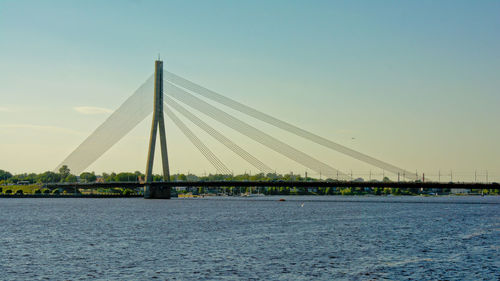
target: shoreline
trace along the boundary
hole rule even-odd
[[[423,198],[421,197],[430,198],[459,197],[496,197],[500,196],[495,194],[491,195],[471,194],[453,194],[431,195],[373,195],[369,194],[365,195],[319,195],[315,194],[293,195],[269,195],[263,196],[260,198],[283,197],[294,197],[298,196],[303,197],[333,197],[341,198],[339,197],[350,198]],[[89,198],[141,198],[145,197],[139,194],[129,195],[105,194],[79,194],[77,195],[71,194],[10,194],[12,195],[5,194],[0,194],[0,199],[3,198],[80,198],[84,199]],[[198,200],[222,198],[233,199],[246,199],[258,201],[258,197],[238,196],[212,196],[190,197],[184,197],[172,196],[172,199],[177,198],[180,200]]]

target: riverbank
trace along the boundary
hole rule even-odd
[[[205,195],[207,194],[186,196],[182,194],[172,194],[172,198],[177,198],[185,200],[191,200],[215,198],[219,199],[224,198],[231,199],[249,199],[253,200],[264,199],[268,200],[272,198],[279,198],[283,197],[292,198],[311,198],[315,197],[324,198],[338,197],[347,198],[415,198],[434,197],[438,198],[451,197],[500,197],[499,195],[463,194],[453,194],[431,195],[422,194],[418,195],[374,195],[370,194],[360,195],[316,195],[312,194],[302,195],[272,195],[253,197],[254,196],[226,195]],[[131,194],[127,195],[119,194],[92,194],[87,194],[13,194],[0,194],[0,199],[5,198],[10,198],[14,199],[19,198],[79,198],[85,199],[102,198],[143,198],[143,195],[139,194]]]

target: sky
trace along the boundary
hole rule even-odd
[[[0,168],[14,173],[51,171],[154,72],[154,61],[160,53],[165,69],[238,101],[339,143],[408,170],[436,177],[470,180],[475,176],[500,181],[500,109],[500,1],[494,1],[131,1],[46,1],[0,0]],[[144,171],[151,117],[150,116],[87,169],[96,172]],[[237,116],[311,155],[347,173],[382,175],[383,171],[245,117]],[[170,121],[166,119],[168,147],[172,172],[213,173],[214,169]],[[307,169],[214,122],[213,125],[278,172],[304,173]],[[193,127],[210,148],[236,173],[257,171]],[[161,166],[158,160],[153,171],[160,173]]]

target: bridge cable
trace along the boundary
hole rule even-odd
[[[226,125],[244,135],[252,139],[276,152],[281,154],[290,159],[302,165],[319,173],[323,172],[323,175],[329,175],[334,178],[337,174],[337,178],[344,179],[349,178],[345,174],[339,171],[338,173],[332,171],[332,168],[325,164],[325,167],[319,168],[314,168],[314,164],[311,164],[310,158],[317,162],[317,160],[302,153],[296,153],[289,150],[290,146],[286,145],[283,143],[270,143],[268,138],[262,136],[246,128],[236,127],[226,124]],[[213,113],[204,112],[203,110],[199,111],[224,124],[225,124],[223,120],[218,120],[225,117],[212,112]]]
[[[203,155],[216,169],[220,174],[224,174],[228,175],[233,174],[212,152],[189,128],[170,110],[166,110],[164,111],[167,115],[191,142]]]
[[[166,94],[203,113],[233,129],[279,153],[294,161],[319,173],[332,176],[337,174],[343,178],[347,178],[347,175],[320,161],[304,153],[248,124],[232,116],[202,100],[187,92],[168,82],[164,83],[164,90]]]
[[[150,114],[153,110],[153,100],[150,95],[153,91],[153,76],[151,75],[125,102],[121,104],[119,108],[112,113],[109,117],[68,156],[55,168],[56,172],[62,165],[67,165],[73,174],[79,174],[83,171],[100,157]]]
[[[298,127],[289,123],[276,118],[222,95],[172,73],[164,70],[164,79],[179,86],[238,111],[252,117],[294,134],[309,140],[315,143],[352,157],[356,159],[395,174],[398,174],[412,180],[416,180],[417,176],[413,173],[388,163],[362,153],[327,139]]]
[[[180,98],[179,100],[216,120],[265,146],[306,167],[324,175],[328,175],[332,177],[336,177],[340,179],[348,179],[347,175],[337,170],[326,164],[321,162],[298,150],[249,125],[237,119],[235,125],[230,119],[228,124],[228,118],[219,112],[212,112],[199,108],[201,104],[197,104],[192,101],[187,101]],[[229,117],[235,119],[235,118],[231,116]]]
[[[270,173],[275,173],[272,169],[239,146],[215,129],[206,123],[194,114],[178,103],[173,99],[166,95],[166,100],[165,104],[174,109],[200,128],[202,129],[243,159],[265,174]]]

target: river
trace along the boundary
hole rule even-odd
[[[145,200],[140,198],[102,199],[55,198],[49,199],[0,199],[0,280],[84,280],[91,279],[114,280],[136,280],[140,279],[173,280],[389,280],[500,280],[500,197],[459,196],[429,197],[286,196],[268,197],[153,200]]]

